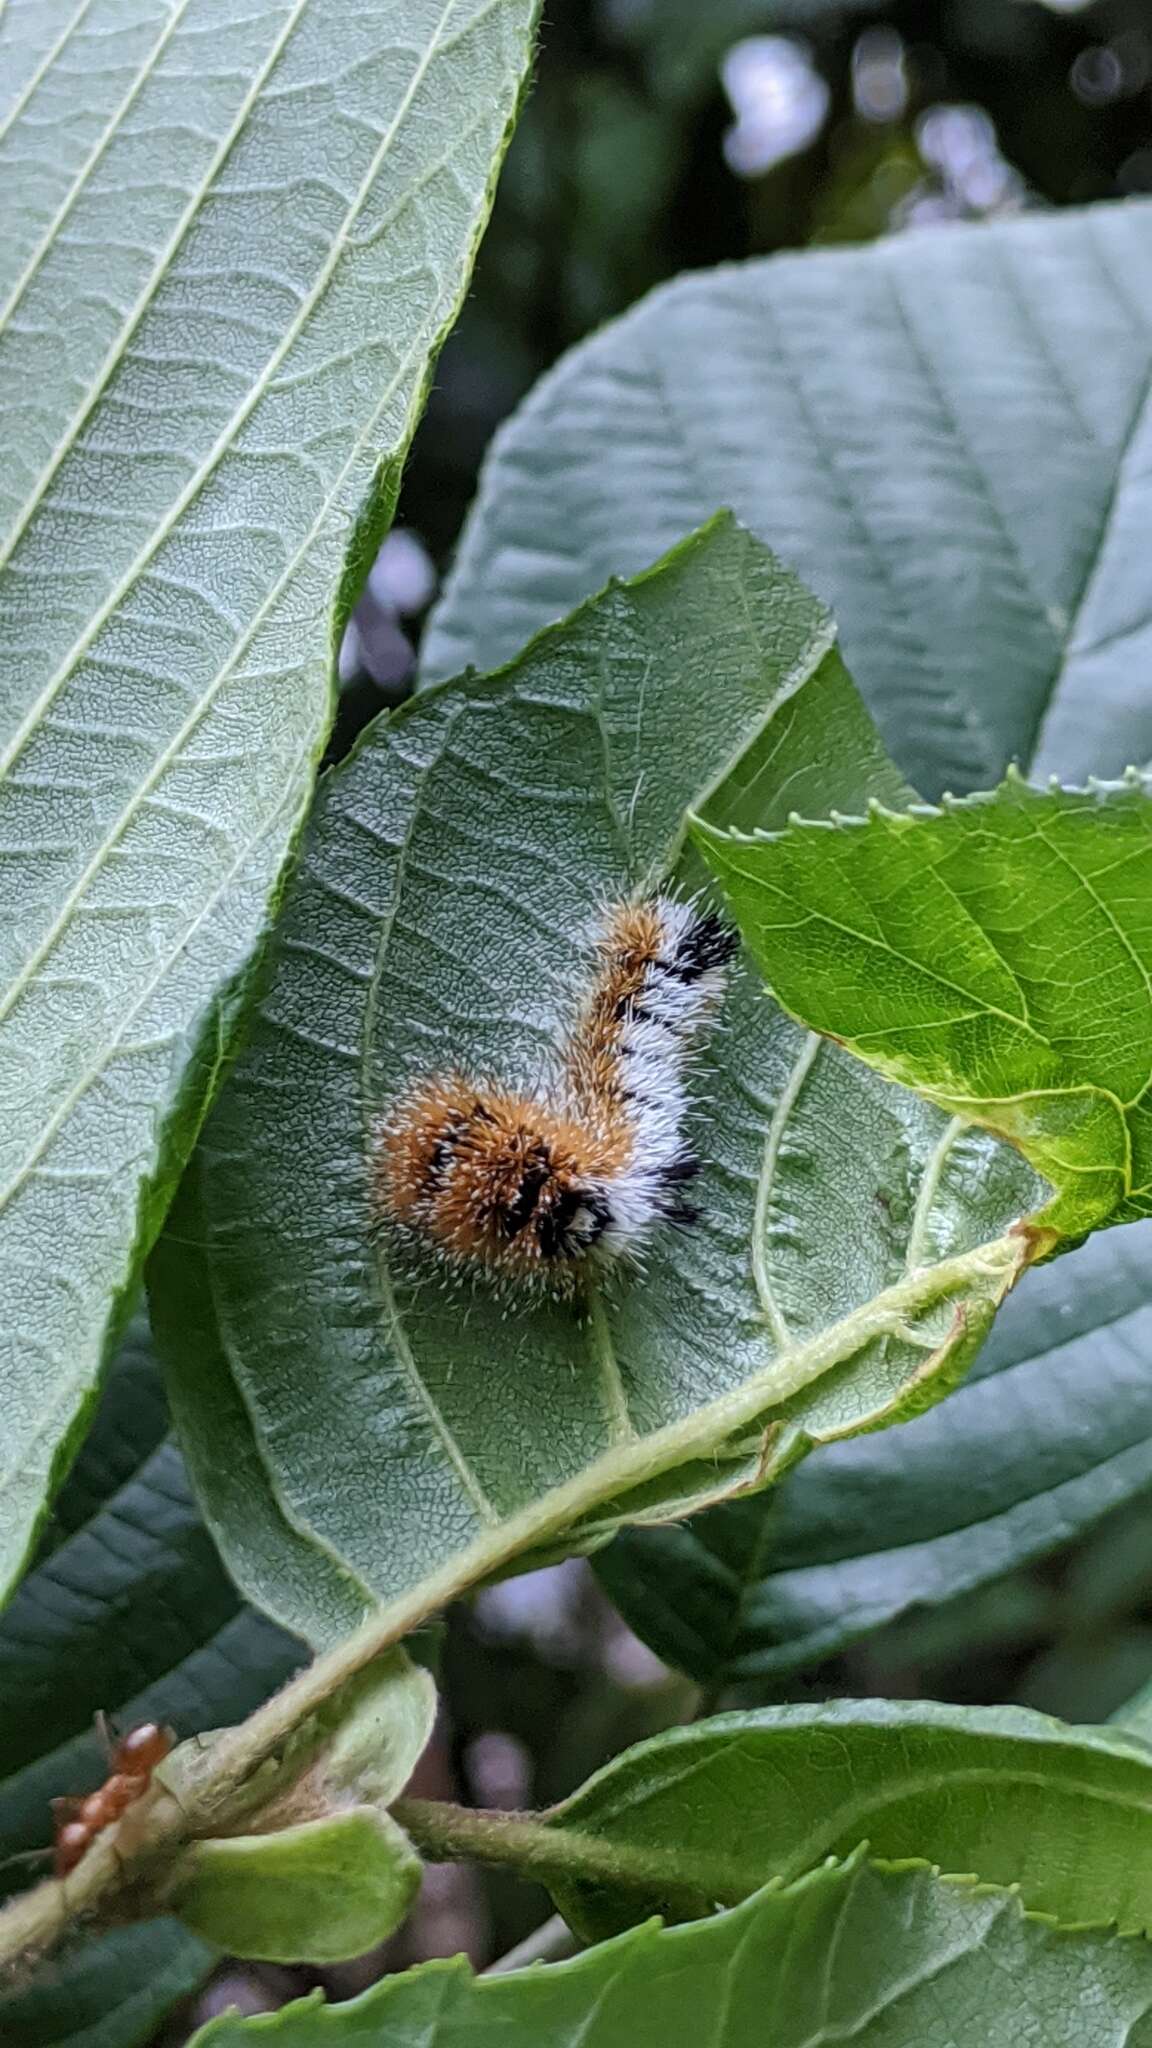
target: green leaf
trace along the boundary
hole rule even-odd
[[[9,201],[0,270],[0,368],[5,454],[0,491],[0,845],[6,877],[0,947],[0,1290],[6,1303],[0,1357],[6,1424],[0,1580],[14,1576],[91,1406],[101,1363],[218,1076],[283,865],[306,807],[328,716],[332,646],[391,508],[434,354],[458,304],[520,88],[535,10],[532,0],[278,0],[254,10],[245,0],[99,0],[68,13],[37,0],[11,0],[0,24],[7,121],[0,131],[0,173]]]
[[[871,248],[790,255],[683,276],[569,353],[496,438],[457,557],[422,644],[426,679],[508,658],[529,634],[617,573],[641,566],[719,503],[727,503],[833,606],[853,673],[901,768],[925,793],[992,785],[1015,756],[1036,776],[1078,780],[1152,759],[1146,532],[1152,503],[1152,203],[1144,202],[887,238]],[[938,1600],[1072,1536],[1144,1468],[1147,1333],[1136,1304],[1147,1229],[1138,1225],[1062,1260],[1062,1274],[1027,1274],[1010,1304],[1014,1367],[1001,1386],[973,1386],[932,1421],[825,1452],[785,1485],[776,1531],[762,1529],[771,1496],[681,1532],[711,1584],[750,1558],[745,1622],[761,1605],[755,1558],[780,1542],[784,1581],[774,1579],[768,1632],[818,1646],[922,1596]],[[713,1603],[695,1568],[674,1580],[673,1535],[627,1538],[634,1554],[652,1540],[671,1622]],[[1076,1330],[1081,1353],[1058,1351],[1062,1394],[1046,1417],[1042,1389],[1060,1315]],[[1088,1349],[1101,1380],[1098,1411],[1072,1379]],[[877,1557],[877,1502],[899,1548]],[[962,1517],[988,1500],[992,1514],[969,1536]],[[1028,1430],[1046,1447],[1026,1472]]]
[[[174,1421],[206,1524],[229,1561],[232,1574],[260,1610],[303,1636],[316,1649],[330,1647],[352,1633],[374,1604],[371,1591],[289,1518],[261,1457],[250,1414],[231,1375],[211,1293],[203,1245],[187,1232],[203,1233],[196,1206],[200,1161],[196,1154],[187,1172],[173,1220],[151,1262],[152,1311],[160,1346],[170,1326],[182,1357],[195,1360],[195,1370],[169,1373],[168,1386]]]
[[[1004,1304],[970,1378],[943,1404],[900,1428],[821,1449],[771,1493],[724,1505],[676,1527],[626,1530],[593,1560],[597,1575],[632,1627],[662,1657],[712,1688],[778,1681],[905,1613],[968,1593],[1066,1543],[1114,1509],[1147,1494],[1152,1474],[1152,1267],[1152,1225],[1094,1237],[1081,1251],[1030,1273]]]
[[[1056,1190],[1033,1226],[1055,1238],[1152,1215],[1152,977],[1152,802],[1140,783],[1040,792],[1011,777],[996,793],[897,815],[874,805],[866,822],[839,819],[830,827],[801,825],[748,839],[698,823],[694,831],[754,956],[782,1004],[809,1026],[830,1035],[886,1076],[916,1088],[952,1114],[1008,1137]]]
[[[321,1767],[325,1791],[332,1797],[350,1797],[385,1808],[403,1792],[431,1736],[437,1709],[436,1687],[429,1673],[399,1649],[368,1666],[330,1705],[324,1717],[333,1724],[324,1749]]]
[[[154,2039],[167,2014],[198,1987],[214,1963],[217,1952],[170,1918],[119,1928],[97,1940],[85,1939],[40,1966],[34,1979],[0,1998],[0,2020],[5,2048],[142,2048]]]
[[[900,766],[927,793],[996,783],[1014,755],[1034,774],[1076,780],[1152,759],[1152,697],[1134,683],[1148,656],[1148,558],[1139,540],[1152,510],[1152,204],[1138,202],[886,239],[871,248],[782,256],[682,277],[571,351],[497,436],[453,569],[421,644],[426,679],[506,659],[528,635],[616,573],[639,567],[719,504],[728,504],[833,606],[855,677]],[[735,1548],[752,1558],[746,1615],[758,1608],[755,1556],[783,1541],[785,1636],[837,1639],[855,1615],[879,1620],[917,1591],[936,1600],[1073,1534],[1143,1460],[1146,1335],[1133,1292],[1147,1239],[1116,1234],[1065,1259],[1057,1274],[1027,1274],[1011,1304],[1016,1357],[1038,1360],[1022,1416],[1017,1370],[910,1430],[821,1453],[782,1493],[808,1502],[828,1465],[828,1514],[798,1509],[792,1537],[762,1529],[771,1496],[692,1527],[710,1580]],[[1090,1344],[1097,1320],[1104,1458],[1097,1490],[1055,1408],[1046,1428],[1040,1389],[1059,1314]],[[913,1549],[871,1574],[865,1528],[849,1528],[855,1485],[836,1514],[833,1489],[852,1475],[870,1475],[863,1510],[882,1495],[898,1529],[946,1531],[921,1564]],[[670,1578],[672,1537],[655,1536],[668,1609],[699,1613],[699,1578]],[[985,1543],[946,1528],[991,1492],[995,1510]],[[1063,1377],[1087,1462],[1098,1439],[1082,1398]],[[1028,1497],[1054,1459],[1069,1481],[1033,1512]],[[1025,1478],[1025,1428],[1045,1427],[1046,1454]],[[1022,1504],[1007,1531],[997,1518],[1004,1496]],[[983,1405],[971,1455],[968,1421],[978,1392]],[[846,1553],[852,1577],[827,1585]],[[1133,1317],[1112,1332],[1113,1302]],[[932,1448],[919,1485],[920,1441]],[[936,1478],[951,1445],[949,1484]]]
[[[155,1314],[207,1508],[241,1582],[304,1630],[319,1608],[289,1578],[251,1577],[243,1505],[210,1445],[227,1373],[281,1514],[330,1574],[333,1560],[409,1622],[457,1589],[543,1546],[604,1535],[624,1517],[675,1513],[757,1480],[816,1436],[844,1434],[929,1402],[961,1368],[1016,1270],[1023,1246],[998,1234],[1036,1191],[1010,1152],[982,1138],[954,1145],[945,1119],[795,1032],[744,973],[701,1063],[700,1092],[709,1102],[699,1230],[655,1245],[645,1273],[590,1294],[588,1310],[455,1288],[396,1248],[373,1212],[369,1160],[374,1123],[411,1075],[453,1065],[532,1082],[569,1014],[599,904],[660,874],[689,887],[699,879],[684,848],[684,812],[707,795],[717,814],[738,819],[845,788],[901,794],[840,664],[826,615],[756,542],[723,520],[632,585],[612,588],[495,677],[425,694],[368,735],[351,761],[326,781],[276,947],[270,990],[204,1142],[156,1266]],[[852,1128],[857,1180],[830,1210],[818,1161]]]
[[[683,1918],[685,1887],[695,1887],[701,1912],[714,1900],[731,1905],[773,1877],[788,1880],[866,1841],[872,1854],[887,1858],[922,1857],[948,1872],[1018,1888],[1024,1905],[1067,1924],[1114,1923],[1127,1932],[1152,1928],[1152,1880],[1142,1848],[1152,1807],[1152,1751],[1122,1733],[1071,1727],[1025,1710],[871,1700],[732,1713],[666,1732],[621,1755],[554,1811],[556,1825],[602,1839],[620,1850],[643,1849],[662,1874],[650,1887],[550,1883],[565,1916],[586,1940],[613,1933],[672,1901]]]
[[[201,1524],[176,1449],[167,1437],[164,1398],[142,1318],[137,1318],[111,1372],[93,1427],[56,1503],[46,1557],[25,1579],[0,1623],[0,1861],[50,1844],[52,1797],[91,1791],[108,1771],[94,1716],[104,1710],[123,1728],[149,1718],[170,1722],[182,1736],[245,1716],[290,1675],[303,1656],[300,1644],[243,1606]],[[212,1952],[169,1919],[87,1942],[46,1966],[34,1986],[0,1993],[0,2036],[21,2048],[57,2048],[60,2015],[92,2029],[92,2048],[125,2048],[150,2037],[168,2005],[183,1997],[210,1967]],[[4,1886],[30,1882],[41,1870],[17,1863],[0,1871]]]
[[[196,1843],[183,1859],[172,1902],[183,1923],[207,1939],[240,1956],[291,1963],[329,1963],[357,1956],[392,1933],[405,1917],[420,1886],[421,1863],[402,1829],[387,1815],[368,1806],[270,1833]]]
[[[1027,2040],[1049,2048],[1147,2048],[1152,2038],[1152,1962],[1146,1942],[1094,1934],[1070,1936],[1024,1918],[1015,1897],[941,1880],[928,1870],[881,1871],[856,1858],[848,1865],[826,1867],[786,1889],[765,1889],[743,1906],[700,1923],[664,1930],[650,1923],[567,1962],[475,1980],[463,1958],[433,1962],[382,1982],[349,2004],[324,2009],[316,1995],[252,2022],[226,2015],[199,2031],[191,2048],[239,2048],[267,2040],[277,2048],[311,2048],[320,2037],[340,2048],[385,2048],[385,2044],[419,2042],[421,2048],[471,2048],[479,2040],[498,2040],[503,2048],[704,2048],[808,2048],[816,2043],[857,2041],[879,2048],[1015,2048]]]
[[[1152,505],[1152,201],[889,237],[868,248],[787,255],[682,277],[566,355],[496,439],[460,550],[422,646],[427,679],[508,659],[529,635],[617,573],[634,572],[721,504],[730,505],[834,610],[850,669],[901,768],[923,792],[989,787],[1016,756],[1039,777],[1114,774],[1152,756],[1152,696],[1137,683],[1150,646],[1146,558],[1139,543]]]

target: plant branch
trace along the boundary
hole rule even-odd
[[[0,1909],[0,1970],[42,1955],[79,1918],[97,1926],[118,1917],[146,1917],[161,1907],[182,1851],[192,1842],[233,1830],[268,1798],[268,1788],[254,1777],[349,1680],[454,1599],[535,1547],[569,1539],[589,1513],[687,1462],[721,1453],[724,1443],[767,1423],[779,1404],[880,1337],[900,1332],[908,1318],[951,1298],[973,1293],[995,1305],[1009,1289],[1035,1249],[1024,1232],[1013,1232],[929,1268],[919,1268],[810,1341],[774,1356],[762,1372],[687,1417],[613,1449],[568,1481],[484,1535],[438,1572],[378,1610],[347,1640],[314,1661],[243,1723],[220,1734],[177,1799],[159,1786],[121,1822],[100,1837],[65,1881],[48,1880]],[[547,1834],[549,1866],[574,1877],[573,1850],[557,1850],[560,1835],[530,1821],[536,1833],[522,1845],[545,1853],[539,1836]],[[502,1815],[490,1860],[519,1862]],[[630,1882],[614,1850],[613,1882]],[[609,1874],[594,1856],[588,1875]],[[633,1882],[653,1882],[648,1863]],[[480,1854],[476,1836],[468,1854]]]
[[[603,1836],[553,1826],[541,1816],[458,1806],[448,1802],[407,1798],[397,1801],[390,1811],[420,1851],[431,1861],[471,1861],[513,1867],[519,1874],[545,1884],[600,1883],[681,1900],[698,1914],[703,1886],[680,1873],[674,1853],[662,1848],[620,1843]],[[736,1903],[742,1892],[721,1903]],[[707,1894],[718,1896],[709,1880]]]

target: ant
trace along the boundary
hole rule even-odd
[[[176,1738],[172,1730],[155,1722],[146,1722],[130,1730],[110,1747],[110,1772],[103,1785],[86,1797],[61,1797],[52,1801],[55,1830],[54,1853],[54,1875],[61,1879],[76,1867],[97,1834],[114,1822],[148,1789],[155,1769],[170,1754]]]

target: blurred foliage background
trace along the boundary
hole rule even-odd
[[[445,351],[404,484],[397,526],[382,551],[343,648],[335,758],[366,722],[410,688],[421,628],[473,495],[486,444],[501,421],[563,350],[660,281],[685,270],[790,248],[863,241],[911,228],[1152,193],[1152,7],[1149,0],[855,0],[549,0],[535,83],[511,151],[465,313]],[[1152,1671],[1152,1490],[1040,1564],[944,1606],[911,1613],[822,1664],[718,1698],[668,1669],[624,1627],[586,1564],[573,1562],[491,1589],[448,1617],[439,1653],[445,1713],[413,1791],[505,1808],[545,1804],[573,1787],[614,1752],[667,1724],[724,1705],[863,1694],[1024,1703],[1075,1720],[1104,1720]],[[164,2034],[170,2042],[229,2001],[257,2011],[317,1981],[345,1997],[386,1969],[464,1948],[481,1965],[522,1939],[549,1910],[544,1895],[512,1881],[444,1867],[430,1872],[418,1913],[385,1952],[325,1973],[229,1969]]]
[[[343,655],[345,699],[335,744],[342,751],[359,725],[408,687],[420,625],[473,497],[478,469],[494,429],[561,352],[661,281],[689,269],[822,243],[862,242],[910,227],[1152,193],[1152,6],[1141,0],[903,0],[903,4],[817,0],[548,0],[535,81],[506,164],[464,316],[445,350],[406,476],[397,531],[385,548]]]

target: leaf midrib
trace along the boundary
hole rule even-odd
[[[767,1126],[753,1217],[751,1254],[753,1275],[762,1310],[778,1346],[787,1350],[793,1343],[792,1333],[777,1300],[775,1288],[769,1268],[766,1247],[769,1211],[775,1187],[776,1169],[790,1118],[825,1041],[816,1033],[808,1032],[804,1036],[785,1085],[780,1094]]]
[[[701,1859],[688,1882],[735,1902],[774,1876],[789,1883],[832,1852],[851,1833],[851,1850],[870,1842],[869,1822],[922,1796],[986,1786],[998,1792],[1026,1789],[1114,1808],[1132,1816],[1152,1813],[1152,1781],[1145,1795],[1099,1782],[1073,1769],[1056,1778],[1051,1769],[1002,1766],[992,1760],[955,1769],[909,1769],[829,1808],[825,1807],[805,1833],[788,1839],[787,1848],[768,1842],[764,1850],[766,1867],[751,1876],[746,1863],[725,1854],[714,1862]],[[714,1750],[684,1763],[681,1768],[638,1784],[590,1815],[591,1828],[583,1829],[577,1793],[571,1830],[596,1834],[627,1816],[644,1817],[646,1808],[674,1789],[681,1793],[695,1781],[706,1780],[717,1762]],[[650,1853],[664,1852],[682,1883],[685,1850],[660,1839],[646,1843]],[[967,1869],[954,1875],[983,1877],[985,1872]],[[1136,1757],[1111,1760],[1137,1764]],[[934,1854],[931,1843],[925,1853]]]

